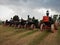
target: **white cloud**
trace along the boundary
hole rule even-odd
[[[0,0],[0,10],[1,14],[0,12],[0,18],[3,20],[9,19],[16,14],[21,18],[21,17],[25,19],[27,19],[27,15],[29,14],[31,18],[32,17],[34,16],[38,19],[42,19],[42,16],[47,14],[45,14],[47,9],[48,10],[50,11],[50,15],[57,14],[58,13],[59,15],[60,11],[60,0]]]
[[[4,6],[0,5],[0,18],[1,20],[5,20],[11,18],[13,15],[14,11],[6,6]]]

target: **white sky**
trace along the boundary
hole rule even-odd
[[[55,14],[59,14],[60,6],[59,7],[60,3],[59,0],[58,1],[54,0],[53,1],[49,0],[0,0],[0,20],[4,20],[3,21],[7,19],[10,20],[10,18],[14,16],[14,15],[18,15],[20,19],[22,16],[23,19],[27,19],[27,15],[30,15],[31,19],[34,15],[35,18],[40,20],[40,18],[41,20],[43,16],[47,14],[45,14],[47,9],[48,10],[50,11],[50,16]],[[55,1],[57,3],[52,3]]]
[[[29,14],[31,18],[32,18],[34,15],[36,19],[42,19],[42,16],[44,16],[46,12],[46,10],[49,10],[50,11],[50,15],[52,15],[56,13],[57,12],[53,11],[50,9],[40,8],[42,9],[38,8],[40,9],[35,8],[37,9],[31,9],[23,8],[21,7],[19,11],[18,9],[16,10],[12,9],[7,6],[0,5],[0,18],[1,20],[5,20],[8,19],[8,20],[15,15],[18,15],[20,19],[22,16],[23,19],[27,19],[27,15]]]
[[[8,19],[9,20],[13,15],[14,11],[6,6],[4,6],[0,5],[0,20],[4,20]]]

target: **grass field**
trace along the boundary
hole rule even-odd
[[[59,28],[55,33],[51,33],[46,31],[41,32],[39,29],[29,30],[24,29],[20,29],[12,27],[4,26],[0,25],[0,45],[60,45],[60,26]]]

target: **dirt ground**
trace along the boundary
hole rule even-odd
[[[56,41],[57,31],[54,33],[49,34],[46,38],[43,38],[45,39],[41,41],[39,45],[57,45]]]

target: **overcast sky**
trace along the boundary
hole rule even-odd
[[[30,15],[31,19],[34,15],[36,19],[42,19],[42,16],[44,16],[46,12],[46,10],[49,10],[50,12],[50,16],[55,14],[59,14],[60,12],[60,0],[0,0],[0,20],[4,20],[8,19],[8,20],[15,15],[18,15],[20,19],[22,16],[23,19],[27,19],[27,15]]]

